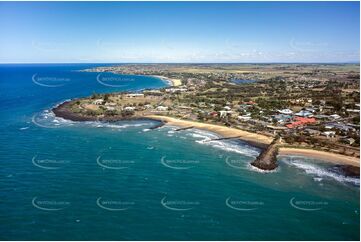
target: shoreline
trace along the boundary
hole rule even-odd
[[[354,166],[359,168],[360,166],[360,159],[356,157],[353,157],[334,153],[316,150],[312,149],[300,148],[296,148],[280,147],[279,150],[279,155],[287,155],[302,156],[319,160],[329,163],[335,164],[338,165],[349,165]]]
[[[96,118],[89,116],[81,116],[73,113],[67,109],[68,104],[69,104],[75,100],[70,101],[66,101],[55,106],[52,110],[56,116],[73,121],[99,121],[106,122],[127,121],[148,120],[161,122],[160,124],[155,126],[154,129],[160,127],[166,124],[173,125],[182,128],[186,128],[190,127],[207,131],[217,134],[226,139],[228,137],[237,137],[233,139],[238,139],[246,142],[260,149],[264,149],[272,143],[273,138],[263,135],[215,124],[203,123],[195,121],[185,120],[159,115],[151,115],[127,117],[116,116],[108,117]],[[280,146],[278,149],[278,156],[287,155],[302,156],[316,159],[337,165],[350,165],[360,168],[360,158],[328,152],[304,148],[293,148]]]
[[[153,77],[159,78],[160,79],[168,84],[168,85],[173,86],[175,87],[183,85],[182,84],[182,83],[180,79],[169,78],[164,76],[154,75],[150,75]]]
[[[240,130],[219,125],[213,124],[202,123],[194,121],[182,120],[170,117],[164,116],[154,115],[150,115],[145,117],[147,117],[161,121],[166,123],[172,125],[180,127],[187,127],[192,126],[196,128],[208,131],[213,132],[223,137],[229,137],[237,135],[241,136],[238,139],[245,141],[255,146],[262,148],[267,145],[271,143],[273,139],[269,137],[260,134],[256,134],[245,131]],[[278,151],[278,155],[296,155],[303,156],[320,160],[325,162],[334,164],[339,165],[349,165],[357,167],[360,167],[360,162],[359,158],[328,152],[311,149],[301,148],[295,148],[279,147]]]
[[[248,142],[248,143],[262,149],[266,147],[271,143],[273,139],[267,136],[259,134],[252,133],[250,132],[228,127],[215,124],[210,124],[187,120],[183,120],[171,117],[158,115],[148,115],[144,117],[163,122],[167,124],[172,125],[183,128],[191,127],[211,132],[215,133],[219,135],[224,138],[231,137],[240,136],[236,138]]]

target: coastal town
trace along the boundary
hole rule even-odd
[[[124,119],[143,118],[147,117],[157,119],[166,120],[170,118],[192,122],[203,123],[222,126],[249,133],[256,134],[269,138],[268,144],[277,139],[277,147],[311,149],[360,159],[360,132],[359,65],[353,64],[130,64],[125,65],[101,67],[85,70],[91,72],[154,76],[171,82],[170,86],[159,89],[147,89],[140,92],[129,92],[102,94],[94,93],[91,97],[74,100],[66,104],[66,113],[58,110],[57,114],[75,120],[103,120],[110,121]]]

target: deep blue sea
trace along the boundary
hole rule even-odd
[[[264,173],[251,169],[249,164],[259,153],[258,149],[241,142],[229,141],[208,141],[217,135],[199,130],[174,131],[175,127],[165,126],[159,129],[148,130],[157,123],[149,121],[106,123],[91,122],[77,123],[54,117],[50,110],[54,106],[68,99],[90,95],[95,92],[136,91],[147,88],[161,88],[167,84],[153,77],[113,75],[78,71],[98,65],[75,64],[61,65],[35,65],[0,65],[0,233],[0,240],[359,240],[360,225],[359,180],[344,177],[330,170],[330,164],[301,157],[279,157],[280,167],[275,172]]]

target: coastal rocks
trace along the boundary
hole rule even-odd
[[[251,165],[257,168],[264,170],[273,170],[277,168],[278,166],[277,162],[278,148],[278,139],[275,139],[267,148],[263,150],[259,156],[251,163]]]
[[[359,178],[360,176],[360,168],[355,166],[349,165],[336,165],[332,167],[331,170],[336,172],[337,173],[342,174],[344,176],[348,177],[352,177]]]
[[[77,113],[72,112],[71,110],[71,106],[74,101],[67,101],[53,108],[52,111],[55,115],[57,117],[59,117],[67,120],[76,121],[90,121],[109,122],[126,121],[141,120],[145,120],[156,121],[158,124],[148,129],[156,129],[161,127],[166,124],[163,121],[146,117],[136,116],[128,117],[124,117],[120,115],[108,116],[104,116],[100,117],[96,116],[88,115]]]

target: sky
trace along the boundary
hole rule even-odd
[[[360,54],[360,9],[359,2],[0,2],[0,63],[185,63],[255,63],[278,62],[359,62]]]

